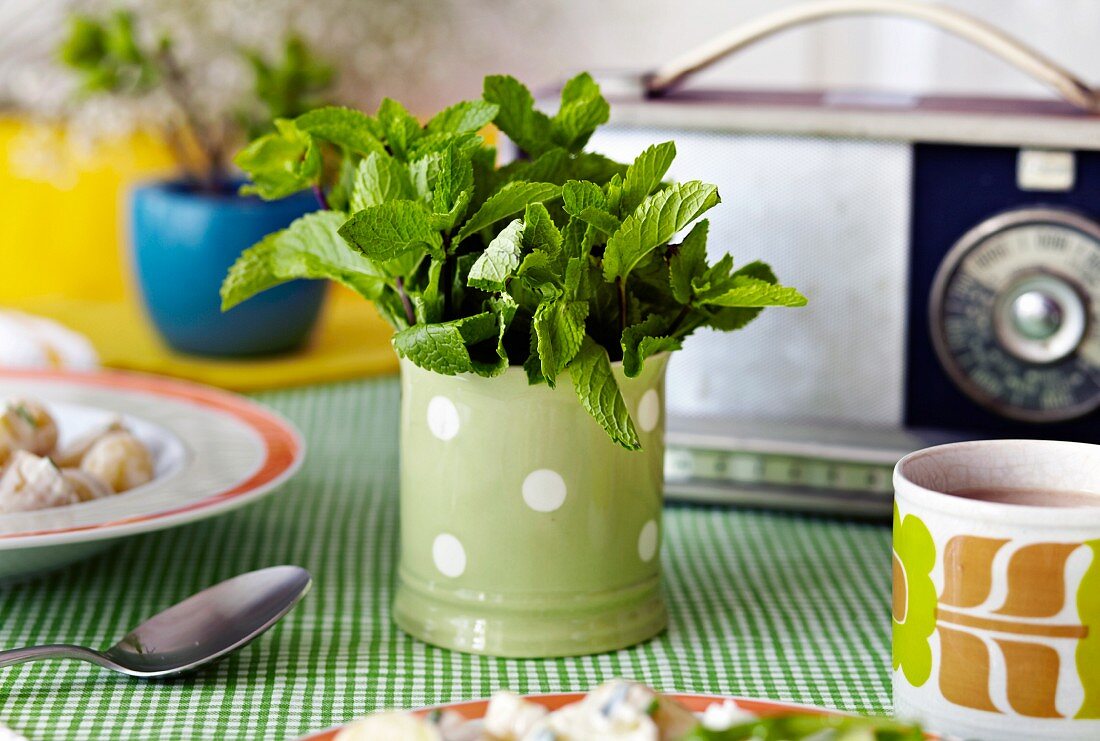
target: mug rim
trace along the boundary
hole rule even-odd
[[[950,450],[975,450],[1024,445],[1054,449],[1076,448],[1100,457],[1100,445],[1078,442],[1035,439],[995,439],[953,442],[927,447],[904,456],[894,467],[893,480],[896,502],[907,500],[946,514],[972,517],[977,516],[986,521],[1021,523],[1067,530],[1100,527],[1100,506],[1050,506],[1027,504],[1013,504],[966,498],[922,486],[907,475],[905,469],[915,461],[930,456],[941,455]],[[1095,492],[1100,499],[1100,489],[1090,489]]]

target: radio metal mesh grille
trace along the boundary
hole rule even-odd
[[[810,305],[801,309],[770,309],[746,329],[729,335],[706,330],[692,337],[670,365],[666,395],[670,417],[726,416],[808,422],[838,422],[893,426],[902,423],[907,292],[911,149],[907,143],[608,126],[598,131],[589,148],[628,163],[650,143],[674,139],[679,153],[668,176],[677,180],[697,179],[717,184],[723,203],[709,212],[711,258],[730,252],[739,265],[758,257],[770,263],[782,281],[805,292]]]

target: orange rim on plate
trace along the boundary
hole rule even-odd
[[[760,699],[712,695],[663,693],[664,696],[681,704],[692,712],[701,713],[713,704],[731,700],[744,710],[763,718],[795,713],[805,713],[823,715],[844,715],[839,711],[818,707]],[[452,711],[469,720],[484,718],[489,701],[482,699],[441,705],[418,709],[411,712],[422,716],[434,711]],[[557,693],[525,696],[526,700],[540,704],[552,711],[584,699],[588,693]],[[307,736],[302,741],[332,741],[344,726],[338,726]]]
[[[223,489],[211,491],[200,498],[178,506],[140,515],[75,526],[23,531],[0,534],[0,549],[19,543],[17,547],[79,541],[125,535],[173,526],[203,518],[214,512],[235,508],[274,489],[297,471],[304,457],[304,445],[300,435],[290,423],[275,413],[246,398],[224,391],[190,382],[143,374],[116,371],[102,372],[43,371],[0,369],[0,381],[52,382],[87,388],[136,393],[180,402],[231,417],[254,433],[263,445],[262,459],[250,475]]]

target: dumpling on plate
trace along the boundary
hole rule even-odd
[[[96,476],[118,493],[140,486],[152,480],[154,475],[154,469],[152,457],[146,446],[131,433],[123,430],[109,433],[95,442],[83,457],[80,466],[81,470]]]
[[[349,724],[338,733],[335,741],[441,741],[442,737],[439,731],[431,724],[407,713],[394,712],[371,716]]]
[[[65,477],[60,469],[48,458],[40,457],[24,450],[16,450],[0,480],[0,514],[30,511],[71,504],[81,501],[73,486]]]
[[[93,474],[78,468],[61,468],[62,476],[72,488],[79,501],[85,502],[113,495],[115,493],[109,485],[97,476]]]
[[[53,451],[58,441],[58,428],[56,422],[43,405],[36,401],[28,399],[12,399],[5,404],[0,416],[0,464],[5,463],[15,451],[23,450],[43,457]]]
[[[90,449],[101,439],[114,432],[127,431],[121,419],[116,417],[107,424],[94,429],[82,435],[51,456],[60,467],[64,468],[79,467],[83,459]]]

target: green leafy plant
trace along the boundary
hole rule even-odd
[[[815,741],[922,741],[925,737],[919,727],[884,718],[845,716],[806,713],[756,719],[720,731],[710,730],[700,725],[680,741],[792,741],[796,739],[811,739]]]
[[[240,58],[249,64],[254,76],[252,96],[235,111],[223,111],[210,118],[197,104],[187,70],[179,63],[171,36],[163,34],[154,42],[145,43],[136,31],[134,14],[120,9],[101,19],[83,15],[72,15],[67,33],[58,50],[61,61],[79,74],[83,95],[111,94],[138,97],[159,93],[166,95],[175,109],[177,119],[165,126],[165,138],[188,178],[210,189],[222,189],[227,183],[228,155],[240,134],[252,138],[269,131],[272,119],[297,116],[326,102],[321,95],[334,83],[335,69],[315,59],[301,39],[293,35],[285,39],[282,58],[272,62],[255,50],[239,49]]]
[[[744,327],[767,306],[802,306],[807,300],[794,288],[781,286],[769,266],[753,261],[736,269],[729,255],[710,265],[706,250],[708,222],[699,218],[720,201],[716,187],[697,181],[670,183],[664,179],[676,153],[672,141],[651,146],[628,166],[583,149],[596,128],[608,120],[609,107],[592,78],[585,73],[566,83],[556,115],[537,110],[529,90],[510,76],[487,77],[482,100],[457,103],[422,124],[396,101],[385,99],[375,116],[344,108],[325,108],[275,122],[277,130],[250,143],[235,160],[253,179],[245,190],[272,199],[312,187],[325,209],[304,217],[244,252],[222,286],[223,310],[275,284],[295,278],[329,278],[370,299],[395,329],[395,351],[420,367],[443,374],[501,375],[511,365],[524,367],[530,383],[554,386],[566,371],[583,406],[620,446],[638,450],[639,438],[613,375],[611,362],[622,360],[625,375],[636,376],[649,356],[678,349],[685,338],[701,326],[730,331]],[[527,157],[498,168],[495,151],[477,133],[491,122],[521,148]],[[324,168],[322,149],[338,150],[340,167]]]

